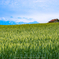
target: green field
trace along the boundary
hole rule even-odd
[[[59,59],[59,23],[46,23],[44,24],[31,24],[17,25],[0,25],[0,59]]]

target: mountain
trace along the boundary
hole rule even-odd
[[[0,25],[14,25],[17,24],[13,21],[8,21],[0,20]]]
[[[25,24],[34,24],[39,22],[36,21],[27,23],[25,22],[20,22],[8,21],[0,20],[0,25],[14,25]]]

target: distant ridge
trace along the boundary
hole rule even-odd
[[[20,22],[8,21],[0,20],[0,25],[15,25],[26,24],[35,24],[39,22],[36,21],[27,23],[25,22]]]

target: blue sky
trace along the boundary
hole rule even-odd
[[[50,20],[55,18],[59,18],[59,0],[0,0],[0,20],[9,21],[22,22],[28,22],[26,23],[31,22],[32,22],[36,21],[40,23],[46,23]]]

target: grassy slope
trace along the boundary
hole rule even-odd
[[[19,57],[21,59],[21,57],[40,57],[36,59],[40,59],[39,58],[41,59],[43,58],[44,59],[48,59],[46,58],[53,59],[58,59],[59,57],[58,58],[59,54],[58,51],[59,53],[59,47],[58,49],[59,45],[59,23],[49,23],[45,24],[32,24],[28,25],[30,24],[24,25],[0,25],[0,48],[1,46],[0,51],[0,59],[15,59]],[[25,59],[27,58],[22,58]],[[35,59],[37,58],[32,58]]]

